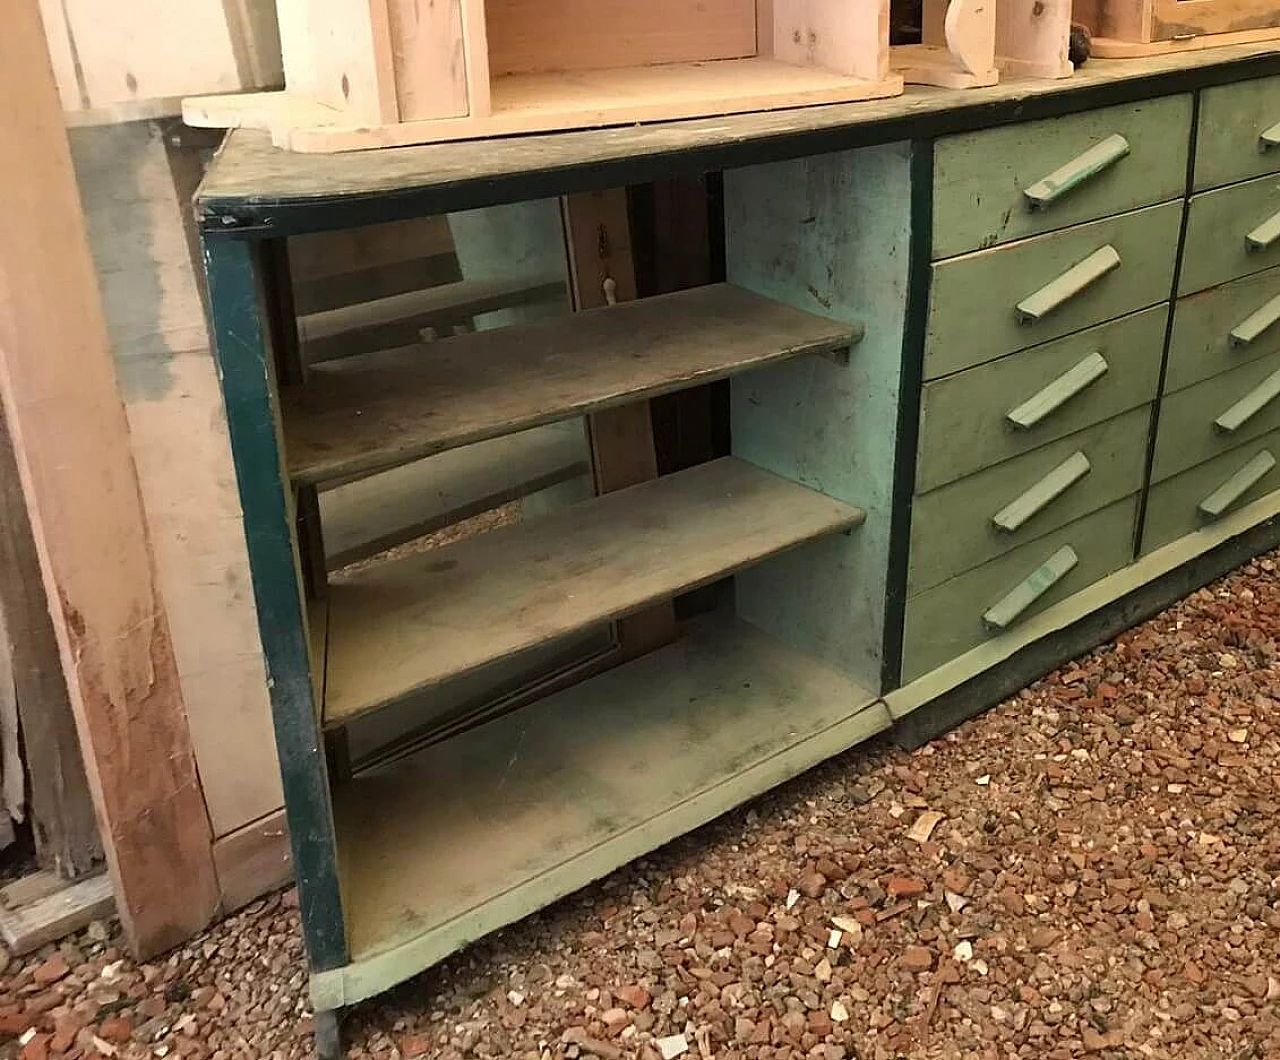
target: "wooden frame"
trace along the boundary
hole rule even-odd
[[[276,144],[301,151],[328,152],[881,98],[898,94],[904,82],[888,68],[888,0],[711,0],[694,6],[681,0],[659,0],[643,5],[565,0],[452,0],[425,8],[411,0],[278,0],[287,88],[286,92],[190,99],[183,107],[188,124],[218,127],[250,126],[270,129]]]
[[[1280,39],[1280,7],[1272,0],[1075,0],[1074,19],[1092,32],[1092,55],[1101,58],[1126,58],[1178,52]]]

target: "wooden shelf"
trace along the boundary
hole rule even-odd
[[[571,506],[553,514],[424,553],[381,563],[330,584],[324,722],[333,726],[405,696],[593,625],[639,611],[649,604],[722,578],[805,542],[853,528],[863,522],[864,512],[730,457]]]
[[[304,153],[328,153],[662,121],[878,99],[902,94],[903,78],[891,73],[874,80],[763,57],[697,62],[667,63],[572,71],[515,73],[493,79],[490,114],[385,123],[354,122],[342,112],[287,91],[191,98],[183,101],[183,119],[192,126],[223,128],[250,127],[270,130],[275,145]]]
[[[568,305],[568,290],[563,278],[549,278],[535,282],[508,280],[465,280],[299,316],[297,323],[304,359],[310,365],[416,342],[423,327],[449,328],[470,322],[474,317],[495,311],[539,303]]]
[[[717,615],[700,622],[676,643],[377,772],[358,777],[335,792],[335,815],[352,966],[313,979],[315,993],[353,1003],[401,981],[477,937],[516,920],[887,727],[887,712],[873,693],[832,668],[784,646],[746,624]]]
[[[281,401],[290,474],[296,483],[319,483],[391,467],[466,444],[692,386],[804,354],[840,352],[861,337],[861,327],[817,317],[724,283],[582,313],[543,324],[484,332],[316,366],[305,384],[283,391]]]

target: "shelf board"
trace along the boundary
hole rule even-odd
[[[860,325],[835,322],[786,306],[725,283],[581,313],[544,323],[477,333],[315,366],[307,383],[283,390],[281,401],[290,474],[296,483],[313,484],[390,467],[473,442],[659,395],[800,355],[839,353],[862,336]]]
[[[298,331],[304,359],[308,364],[317,364],[417,341],[417,333],[427,327],[449,328],[470,322],[474,317],[500,310],[540,303],[569,305],[567,287],[564,278],[547,278],[539,280],[466,280],[302,315],[298,319]]]
[[[335,791],[335,818],[351,966],[312,977],[312,998],[328,1007],[356,1002],[407,978],[475,939],[526,915],[888,727],[887,710],[874,694],[842,673],[726,615],[706,616],[672,645],[433,747],[392,767],[360,776]]]
[[[864,512],[730,456],[441,548],[376,564],[330,584],[324,721],[335,726],[408,695],[598,623],[620,618],[655,602],[714,581],[808,541],[853,528],[863,522]]]
[[[492,79],[490,114],[403,122],[381,125],[355,124],[343,113],[286,91],[187,98],[182,104],[184,121],[198,127],[270,129],[275,145],[303,153],[355,151],[437,142],[673,120],[851,102],[897,96],[904,90],[902,78],[887,71],[881,79],[863,79],[816,67],[799,66],[764,56],[583,70],[509,74]]]

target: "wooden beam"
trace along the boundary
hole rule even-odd
[[[148,956],[185,940],[208,923],[219,905],[211,831],[194,759],[165,610],[160,594],[94,266],[36,0],[20,0],[10,5],[0,43],[0,136],[14,161],[0,167],[0,196],[9,217],[0,246],[0,385],[65,673],[123,926],[134,950]]]
[[[563,197],[562,204],[574,307],[579,311],[636,299],[637,288],[626,191],[621,189]],[[656,478],[658,473],[649,401],[639,401],[588,417],[597,493],[603,494]],[[675,614],[673,602],[666,601],[616,623],[622,658],[632,658],[675,639]]]
[[[102,861],[103,849],[99,835],[48,603],[41,583],[39,563],[7,424],[0,408],[0,604],[12,654],[13,676],[30,787],[29,805],[38,860],[43,868],[54,869],[64,878],[72,879],[85,874]]]

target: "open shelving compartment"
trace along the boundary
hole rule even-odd
[[[830,755],[830,740],[850,747],[888,723],[873,688],[762,624],[748,623],[728,606],[684,624],[676,641],[506,712],[498,712],[349,776],[330,765],[348,967],[315,976],[317,998],[344,1005],[376,992]],[[866,515],[840,488],[831,495],[732,455],[436,548],[381,560],[336,578],[310,609],[313,678],[325,733],[506,660],[518,660],[650,605],[784,557],[830,564],[849,549]],[[719,284],[577,314],[312,365],[307,381],[280,390],[287,473],[297,489],[456,458],[460,454],[535,436],[550,425],[715,380],[794,370],[845,375],[862,327],[806,312],[730,284]]]
[[[673,119],[881,98],[901,93],[904,81],[889,68],[889,0],[702,0],[653,0],[645,4],[575,0],[446,0],[426,6],[411,0],[277,0],[286,78],[284,92],[193,98],[183,104],[187,124],[217,127],[253,126],[270,129],[277,145],[301,151],[327,152]]]

